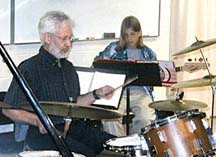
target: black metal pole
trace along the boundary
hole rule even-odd
[[[130,120],[129,122],[130,116],[130,87],[128,86],[126,90],[126,114],[127,112],[126,117],[126,135],[129,135],[130,133]]]
[[[215,98],[214,100],[215,96],[215,85],[211,85],[212,91],[212,102],[211,115],[211,130],[213,134],[214,130],[214,127],[213,129],[214,125],[212,124],[214,124],[213,120],[214,122],[214,104]]]
[[[65,157],[73,157],[73,154],[71,153],[69,148],[63,138],[63,137],[58,134],[52,122],[45,112],[44,112],[40,106],[38,101],[36,97],[33,93],[29,86],[23,77],[18,70],[10,57],[7,52],[2,43],[0,41],[0,53],[5,62],[16,80],[26,96],[27,97],[35,112],[38,116],[44,126],[47,130],[50,135],[54,141],[62,156]]]

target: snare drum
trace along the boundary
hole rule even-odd
[[[16,157],[62,157],[62,155],[57,151],[48,150],[44,151],[26,151],[19,153],[20,154]],[[73,152],[73,156],[76,157],[84,157],[86,156],[76,153]]]
[[[187,157],[195,155],[200,155],[212,149],[205,126],[204,127],[203,121],[205,117],[205,113],[201,113],[194,111],[187,111],[189,112],[184,112],[161,120],[155,121],[150,125],[143,129],[142,128],[142,132],[148,145],[151,156],[156,157],[167,157],[165,156],[174,157],[179,156],[183,157]]]
[[[115,152],[122,153],[128,156],[139,157],[143,156],[144,157],[149,157],[149,154],[148,147],[144,138],[144,136],[136,134],[132,134],[134,135],[124,136],[126,137],[113,138],[109,140],[104,144],[104,148],[107,150]]]

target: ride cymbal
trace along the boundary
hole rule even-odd
[[[162,111],[171,111],[175,112],[182,111],[186,111],[190,110],[199,109],[207,107],[207,104],[201,102],[189,100],[165,100],[163,101],[157,101],[149,104],[149,107]]]
[[[8,109],[12,108],[10,105],[4,102],[0,102],[0,108],[3,108]]]
[[[216,38],[213,39],[212,39],[205,41],[201,41],[201,40],[194,43],[190,46],[177,53],[173,54],[173,56],[175,56],[185,54],[195,50],[203,48],[211,45],[215,43],[216,43]]]
[[[213,75],[212,74],[209,78],[209,75],[206,76],[200,79],[196,79],[185,81],[179,82],[175,84],[172,85],[171,88],[189,88],[196,87],[209,86],[214,83],[216,83],[216,77]]]
[[[104,119],[113,119],[122,117],[122,115],[118,112],[117,111],[100,108],[99,107],[89,106],[79,105],[75,103],[58,102],[42,101],[40,102],[39,102],[41,107],[44,111],[46,113],[52,115],[67,117],[78,118],[83,118],[99,120]],[[34,111],[28,101],[24,103],[20,104],[21,108],[30,111]]]

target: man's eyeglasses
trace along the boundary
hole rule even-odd
[[[69,36],[61,37],[54,34],[50,34],[53,36],[63,41],[64,42],[68,41],[73,42],[74,42],[75,39],[73,35],[71,36]]]

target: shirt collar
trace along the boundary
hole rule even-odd
[[[39,54],[41,54],[41,56],[45,59],[47,63],[54,65],[52,66],[58,65],[58,59],[56,58],[41,46],[40,51],[39,49]],[[63,58],[65,59],[60,59],[61,63],[65,61],[67,59]]]

